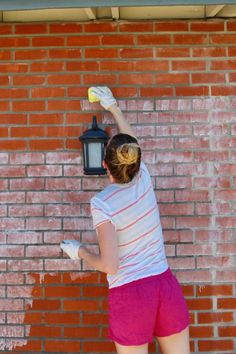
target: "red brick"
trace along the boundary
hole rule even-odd
[[[190,61],[184,60],[179,61],[173,60],[172,63],[172,70],[183,71],[192,71],[205,70],[206,66],[206,62],[202,60],[197,60],[199,61],[193,60],[188,60]]]
[[[158,74],[156,78],[157,83],[160,84],[167,85],[184,84],[188,84],[190,80],[190,78],[189,74],[182,73],[180,74],[175,74],[170,73],[172,74]]]
[[[74,101],[68,100],[54,100],[52,101],[48,101],[48,109],[51,110],[57,110],[55,111],[62,110],[80,110],[80,101],[78,100],[72,100]]]
[[[46,33],[47,31],[47,25],[43,23],[38,24],[36,23],[32,24],[16,24],[15,27],[15,33],[18,34],[39,34]]]
[[[61,62],[36,62],[31,64],[31,72],[59,72],[57,71],[61,72],[64,68],[64,64]]]
[[[199,341],[198,342],[198,347],[200,352],[211,351],[215,351],[224,350],[222,351],[232,350],[234,349],[234,345],[233,340],[211,340],[203,341],[205,340],[201,340]]]
[[[236,47],[229,47],[228,50],[228,56],[235,56],[236,54]]]
[[[226,48],[222,47],[193,47],[192,49],[192,53],[193,57],[204,57],[202,58],[211,57],[227,57],[227,55]],[[230,48],[229,49],[230,51]]]
[[[56,124],[56,125],[64,123],[63,122],[63,114],[55,113],[50,113],[52,114],[47,113],[43,112],[45,113],[37,114],[30,114],[29,119],[29,124],[32,125],[36,124],[38,125],[45,124],[49,124],[51,125]],[[39,93],[43,94],[42,93],[46,95],[47,92],[62,92],[60,88],[59,90],[61,91],[54,91],[54,89],[51,90],[46,88],[40,88],[36,89],[32,89],[32,92],[35,96],[39,91]],[[64,93],[64,88],[63,91]]]
[[[235,309],[236,307],[236,299],[234,298],[221,298],[217,299],[217,308],[220,309]]]
[[[45,340],[45,348],[46,352],[51,352],[55,353],[55,351],[60,353],[61,352],[80,352],[80,346],[81,348],[80,341],[73,341],[69,340],[69,341],[62,340],[58,341],[54,340],[53,341]]]
[[[118,45],[122,46],[129,45],[133,45],[134,43],[134,36],[132,35],[123,35],[123,34],[118,36],[116,35],[109,35],[103,36],[101,37],[101,41],[102,45],[114,45],[114,46]],[[97,36],[96,38],[98,38]]]
[[[13,26],[10,24],[5,24],[1,23],[0,28],[0,34],[12,34]]]
[[[15,138],[24,137],[43,137],[45,134],[44,127],[12,127],[10,136]]]
[[[98,71],[99,69],[99,64],[96,62],[80,62],[76,61],[78,62],[68,62],[66,65],[66,70],[71,71]]]
[[[210,35],[209,39],[209,43],[212,44],[222,44],[220,45],[229,44],[235,44],[236,36],[235,34],[227,34],[229,33],[225,34]]]
[[[7,47],[11,48],[16,47],[28,47],[30,43],[29,38],[22,37],[11,37],[13,38],[5,37],[1,37],[0,40],[0,47]]]
[[[83,25],[83,29],[85,33],[92,32],[96,32],[94,33],[101,32],[116,32],[118,27],[118,23],[114,22],[105,22],[100,21],[102,22],[96,22],[84,23]]]
[[[31,326],[30,329],[30,336],[35,337],[51,337],[49,338],[57,337],[57,338],[61,336],[61,329],[60,327],[56,327],[50,326],[41,325],[39,326]]]
[[[90,340],[93,338],[97,339],[99,336],[99,334],[100,328],[90,327],[65,327],[64,330],[64,336],[67,338],[79,338],[83,339],[86,338],[90,338]]]
[[[15,51],[15,59],[18,60],[28,60],[46,59],[47,55],[47,51],[42,49],[43,50],[21,50]]]
[[[7,76],[1,76],[0,80],[0,84],[3,85],[9,85],[9,77]]]
[[[0,65],[0,69],[2,73],[26,73],[28,70],[28,64],[26,63],[1,63]]]
[[[214,337],[214,333],[213,328],[212,326],[201,326],[197,325],[199,326],[190,326],[190,338],[209,338]]]
[[[159,97],[168,96],[168,97],[173,95],[173,88],[169,87],[150,87],[144,88],[146,87],[141,87],[140,90],[141,97]]]
[[[190,29],[191,31],[202,32],[212,32],[223,31],[224,33],[224,22],[222,21],[218,22],[214,21],[198,21],[190,23]]]
[[[215,60],[210,63],[210,70],[235,70],[236,68],[236,64],[234,60]]]
[[[186,299],[189,310],[207,310],[212,308],[212,299],[210,298],[196,298],[194,299]]]
[[[223,323],[232,322],[233,320],[233,312],[211,312],[201,312],[197,314],[198,318],[198,323],[219,323]]]
[[[45,323],[50,324],[54,324],[58,325],[59,324],[73,324],[77,325],[81,322],[80,319],[80,314],[78,313],[47,313],[46,311],[45,316]]]
[[[162,21],[155,23],[154,30],[158,32],[162,32],[160,31],[167,32],[177,32],[182,31],[180,32],[188,31],[188,23],[185,21],[169,21],[163,22],[165,21]]]
[[[85,51],[85,58],[117,58],[118,56],[118,49],[116,48],[86,48]]]
[[[45,102],[41,101],[24,101],[14,102],[13,100],[12,104],[13,108],[13,112],[32,111],[41,111],[45,110]]]
[[[212,95],[219,96],[235,96],[236,94],[236,86],[225,86],[219,85],[221,86],[213,86],[211,87],[211,91]]]
[[[141,34],[137,36],[137,40],[138,44],[143,45],[148,45],[165,44],[169,44],[171,43],[171,39],[169,35],[157,34],[145,35]]]
[[[123,48],[125,49],[120,49],[120,54],[121,58],[139,58],[137,59],[144,58],[152,58],[153,56],[153,49],[151,48]]]
[[[25,339],[23,339],[23,343],[21,344],[19,339],[17,339],[15,344],[14,349],[17,350],[16,354],[20,352],[18,351],[22,351],[22,348],[28,352],[28,351],[32,351],[36,354],[40,354],[42,349],[42,345],[41,341],[37,340],[28,340],[26,346],[25,343]],[[12,345],[12,340],[10,343],[10,348]],[[6,341],[6,345],[8,345],[7,343]]]
[[[81,79],[79,78],[81,77],[80,74],[63,74],[57,75],[59,74],[54,74],[52,75],[48,75],[48,84],[51,85],[62,85],[75,84],[79,84]]]
[[[86,352],[90,353],[93,352],[115,352],[114,343],[110,342],[99,342],[94,341],[92,342],[84,342],[83,345],[83,351]]]
[[[133,23],[121,23],[119,24],[119,28],[121,32],[153,32],[153,23],[143,22],[137,22]]]
[[[100,37],[96,35],[83,35],[81,36],[67,37],[67,45],[70,46],[99,46],[100,44]]]
[[[221,284],[223,285],[208,285],[198,286],[197,289],[197,295],[200,296],[212,296],[210,295],[218,296],[227,295],[232,296],[233,294],[233,292],[232,285],[225,285]]]
[[[187,45],[206,44],[208,44],[208,36],[203,34],[194,34],[190,33],[192,34],[177,34],[173,35],[174,44]]]
[[[159,57],[168,57],[172,58],[185,57],[189,57],[190,55],[190,50],[189,48],[173,47],[165,47],[161,48],[156,48],[156,56]]]
[[[13,98],[11,99],[20,98],[26,98],[28,94],[28,90],[24,89],[16,88],[11,88],[7,89],[0,89],[0,97],[3,98]]]
[[[95,83],[98,85],[106,85],[110,84],[111,85],[116,83],[116,76],[111,74],[88,74],[84,76],[84,83],[88,85],[95,85]]]
[[[64,300],[63,303],[63,309],[66,311],[74,311],[72,312],[79,311],[98,311],[99,309],[99,304],[97,300],[91,301],[93,300],[84,300],[80,299],[78,300]]]
[[[29,143],[29,148],[32,150],[44,150],[46,151],[58,149],[64,149],[64,142],[63,140],[55,139],[47,139],[43,140],[30,140]]]
[[[228,327],[218,327],[218,333],[220,337],[235,337],[236,335],[236,326],[230,326]]]
[[[64,37],[58,37],[52,36],[54,37],[33,37],[32,40],[32,46],[35,47],[41,47],[48,46],[50,47],[63,46],[65,41]]]
[[[82,24],[78,23],[53,23],[49,24],[49,32],[52,33],[71,33],[75,32],[76,34],[82,32]]]
[[[16,85],[22,85],[26,86],[31,85],[43,85],[45,83],[46,79],[44,76],[36,75],[31,75],[27,76],[25,75],[23,76],[14,76],[13,79],[13,84]]]
[[[125,61],[102,61],[100,65],[101,65],[101,70],[104,71],[133,71],[134,69],[134,64],[133,62]]]
[[[225,83],[226,81],[226,79],[225,74],[221,73],[220,74],[216,73],[206,73],[208,74],[203,73],[199,74],[201,73],[195,74],[197,73],[193,73],[192,76],[192,82],[197,84],[198,83],[203,83],[207,84],[212,83]]]
[[[77,59],[81,58],[81,50],[79,49],[73,49],[75,48],[67,49],[60,49],[54,48],[56,49],[51,49],[49,48],[48,52],[49,58],[53,59],[58,58],[73,59]]]

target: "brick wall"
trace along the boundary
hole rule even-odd
[[[236,147],[236,21],[201,21],[122,23],[60,23],[4,24],[0,26],[0,72],[0,244],[0,349],[2,353],[63,353],[114,352],[113,344],[106,340],[107,306],[106,299],[107,291],[105,276],[91,270],[88,266],[62,257],[58,244],[64,237],[81,239],[96,250],[96,238],[91,224],[89,201],[92,195],[106,185],[107,178],[82,176],[81,147],[77,137],[87,128],[94,111],[110,132],[117,131],[110,116],[97,105],[90,105],[86,99],[88,86],[98,84],[110,85],[127,117],[134,126],[143,148],[144,159],[150,169],[159,202],[169,263],[181,282],[191,313],[191,347],[193,353],[236,353],[235,300],[235,275]],[[151,352],[156,349],[152,343]]]

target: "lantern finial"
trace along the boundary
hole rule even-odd
[[[97,130],[98,129],[97,120],[96,116],[94,114],[92,124],[92,128],[93,130]]]

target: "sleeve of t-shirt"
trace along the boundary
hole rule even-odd
[[[95,229],[103,223],[111,221],[111,216],[107,205],[103,201],[96,197],[93,197],[91,200],[90,207],[91,205],[91,212],[93,221],[93,225]]]
[[[143,162],[141,162],[140,167],[141,172],[143,176],[143,177],[147,183],[151,183],[152,185],[151,177],[149,172],[146,166]]]

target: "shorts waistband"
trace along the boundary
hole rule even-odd
[[[124,284],[120,286],[109,289],[110,293],[112,290],[112,292],[116,290],[117,288],[117,290],[122,288],[126,288],[138,285],[139,284],[144,284],[150,282],[151,282],[154,280],[160,280],[166,278],[167,278],[173,275],[170,269],[171,268],[167,268],[167,270],[162,273],[150,276],[144,278],[138,279],[126,284]]]

